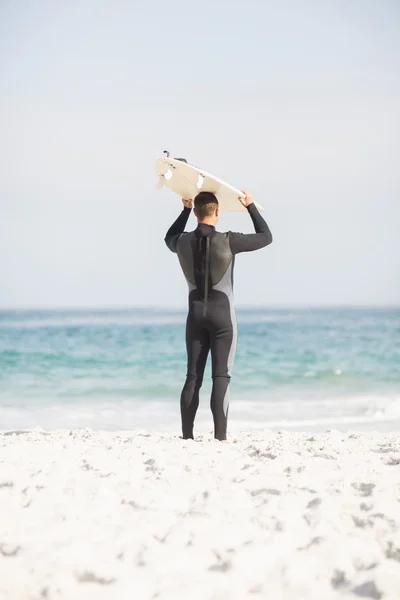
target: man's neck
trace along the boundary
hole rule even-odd
[[[198,219],[198,225],[206,225],[210,226],[215,227],[215,223],[213,222],[207,221],[209,220],[205,220],[199,221]]]

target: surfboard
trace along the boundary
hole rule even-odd
[[[156,187],[159,189],[165,186],[182,198],[189,199],[193,199],[202,191],[208,191],[214,193],[218,200],[221,211],[230,212],[246,212],[247,210],[240,202],[238,198],[245,198],[244,194],[238,189],[202,169],[188,163],[183,159],[169,157],[169,153],[165,152],[167,156],[160,158],[156,161],[155,169],[159,179],[158,183]],[[259,210],[264,210],[259,204],[256,204]]]

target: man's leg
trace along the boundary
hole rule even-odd
[[[233,364],[237,340],[236,319],[232,321],[230,313],[225,312],[221,325],[213,329],[210,335],[210,342],[212,357],[212,372],[213,384],[211,398],[211,408],[214,420],[214,432],[215,438],[222,441],[226,440],[227,432],[227,423],[229,407],[229,391],[230,375]]]
[[[194,422],[199,403],[199,391],[201,387],[209,349],[209,336],[207,330],[197,324],[193,315],[189,315],[187,320],[186,329],[187,365],[187,376],[185,384],[182,391],[180,403],[181,409],[182,427],[183,439],[193,438],[193,430]]]

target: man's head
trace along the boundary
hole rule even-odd
[[[218,201],[216,197],[213,193],[204,191],[199,193],[194,200],[194,212],[197,218],[199,223],[204,223],[215,226],[218,220],[219,212]]]

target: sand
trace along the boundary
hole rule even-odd
[[[336,431],[318,434],[259,432],[243,432],[223,445],[205,434],[194,441],[182,441],[178,436],[163,434],[95,432],[87,429],[72,431],[1,432],[0,437],[0,599],[143,600],[149,599],[232,600],[250,598],[325,600],[343,598],[400,599],[400,435],[385,433],[343,433]]]

